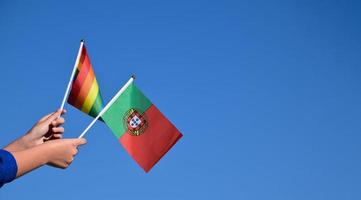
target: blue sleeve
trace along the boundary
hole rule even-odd
[[[0,148],[0,187],[4,186],[2,185],[9,182],[10,182],[16,178],[17,170],[17,166],[16,161],[12,154],[9,152],[5,150],[1,150]]]

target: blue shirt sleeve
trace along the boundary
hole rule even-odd
[[[2,185],[9,182],[10,182],[16,178],[17,170],[17,164],[15,159],[11,153],[5,150],[1,150],[0,148],[0,187],[4,186]]]

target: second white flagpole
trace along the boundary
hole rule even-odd
[[[82,49],[84,44],[84,40],[81,40],[80,45],[77,56],[73,69],[71,74],[70,79],[67,86],[62,102],[60,108],[62,110],[64,109],[65,103],[69,93],[72,83],[75,73],[76,69],[80,59]]]
[[[116,94],[108,103],[100,112],[86,128],[81,134],[78,138],[82,138],[87,132],[94,124],[109,108],[117,99],[125,90],[134,80],[135,78],[133,75],[128,81]]]

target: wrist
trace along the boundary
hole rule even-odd
[[[26,149],[29,148],[26,141],[28,139],[24,138],[26,136],[22,136],[5,147],[4,149],[11,152],[17,151],[21,151]]]
[[[45,165],[49,162],[50,156],[50,152],[47,147],[42,145],[39,145],[34,147],[26,149],[22,151],[16,151],[11,153],[14,157],[18,166],[17,177],[21,176],[26,173],[44,165]]]
[[[31,133],[32,132],[30,132],[26,133],[24,136],[23,135],[20,139],[23,144],[24,147],[29,148],[36,146],[36,142],[34,138]]]
[[[52,158],[52,153],[53,151],[51,149],[51,145],[49,145],[45,143],[34,147],[34,148],[38,149],[39,153],[39,158],[42,165],[44,165],[50,162]]]

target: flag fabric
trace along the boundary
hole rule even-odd
[[[78,59],[75,73],[72,83],[71,91],[70,91],[67,102],[76,108],[89,115],[95,118],[103,108],[103,101],[95,75],[85,45],[83,44],[80,51],[81,51],[80,56],[76,59]]]
[[[133,81],[114,102],[102,116],[102,118],[111,130],[118,140],[137,163],[147,172],[155,165],[182,136],[182,135],[172,123],[160,112],[156,106],[152,104],[150,100],[135,86]]]

